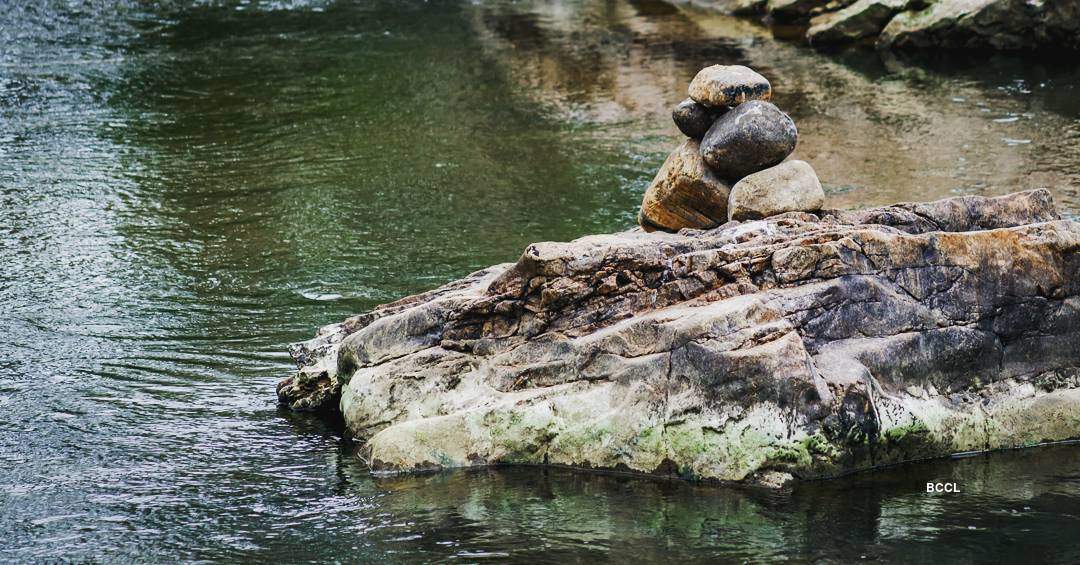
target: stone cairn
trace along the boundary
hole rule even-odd
[[[732,220],[752,220],[794,211],[817,211],[824,205],[824,194],[816,174],[810,165],[800,160],[783,161],[795,150],[798,133],[793,120],[768,100],[773,97],[769,80],[748,67],[715,65],[701,70],[690,83],[687,99],[675,106],[672,117],[679,130],[689,138],[669,155],[646,192],[638,218],[639,224],[647,231],[661,230],[674,232],[684,229],[710,229]]]

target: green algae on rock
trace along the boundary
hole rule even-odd
[[[1080,437],[1080,223],[1057,218],[1049,191],[1037,190],[994,198],[968,197],[855,211],[795,212],[706,230],[648,234],[639,230],[529,246],[516,263],[498,265],[427,293],[403,299],[321,330],[315,339],[292,348],[303,378],[288,378],[278,390],[283,403],[313,409],[335,398],[326,393],[305,404],[311,374],[340,392],[339,410],[375,473],[391,473],[506,464],[545,464],[665,475],[690,479],[779,484],[790,478],[821,478],[897,462]]]

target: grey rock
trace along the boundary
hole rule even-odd
[[[853,4],[839,11],[824,14],[811,19],[809,28],[806,34],[812,45],[821,45],[851,43],[871,38],[876,38],[892,17],[907,8],[911,0],[859,0]]]
[[[788,212],[802,211],[813,212],[821,209],[824,204],[824,193],[816,173],[808,163],[800,160],[791,160],[747,176],[734,185],[730,193],[728,207],[728,219],[740,221],[764,218]]]
[[[727,111],[727,107],[710,108],[696,102],[688,97],[674,108],[672,114],[672,119],[680,131],[689,138],[700,141],[718,117]]]
[[[904,12],[896,16],[886,25],[879,38],[878,45],[887,48],[910,49],[936,48],[1022,50],[1050,47],[1057,49],[1080,49],[1080,2],[1071,1],[989,0],[937,0],[924,9]]]
[[[692,479],[777,484],[958,452],[1012,447],[1080,436],[1080,267],[1080,223],[1058,219],[1047,190],[993,198],[969,197],[856,211],[793,212],[764,220],[676,234],[634,231],[529,246],[516,263],[498,265],[435,290],[392,303],[321,330],[314,340],[291,349],[302,372],[319,373],[341,392],[337,408],[375,474],[506,464],[559,465],[648,473]],[[307,387],[280,387],[281,402],[313,409],[333,398],[314,390],[316,402],[300,403]]]
[[[765,12],[767,4],[767,0],[733,0],[729,5],[728,9],[731,14],[739,16],[747,16],[760,14]]]
[[[762,101],[751,101],[740,105],[718,118],[701,142],[701,152],[705,163],[722,178],[734,182],[747,175],[778,164],[794,151],[798,134],[796,126],[789,116],[770,103]]]
[[[700,70],[692,80],[688,89],[689,97],[699,103],[712,108],[735,106],[750,100],[770,100],[772,95],[771,85],[766,78],[747,67],[738,65],[714,65]]]
[[[645,194],[639,216],[639,224],[648,231],[658,230],[677,231],[685,228],[694,229],[706,229],[718,226],[726,220],[728,199],[730,187],[707,167],[701,157],[698,141],[687,140],[666,159]]]

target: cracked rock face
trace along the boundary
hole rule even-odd
[[[690,479],[782,483],[785,477],[825,477],[867,467],[964,451],[1020,446],[1080,436],[1080,230],[1080,223],[1057,219],[1049,192],[1041,190],[994,198],[969,197],[856,211],[798,212],[701,231],[647,234],[639,230],[529,246],[517,263],[497,265],[430,292],[409,297],[322,329],[314,339],[291,349],[301,370],[278,387],[281,401],[303,409],[338,408],[374,472],[401,472],[499,464],[552,464],[679,476]]]

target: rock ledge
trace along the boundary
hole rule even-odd
[[[375,472],[403,472],[504,464],[546,464],[658,474],[693,479],[781,484],[787,478],[818,478],[900,461],[1080,438],[1080,224],[1057,218],[1049,191],[1037,190],[995,198],[967,197],[854,211],[794,212],[750,222],[731,222],[710,230],[647,234],[639,230],[529,246],[517,263],[497,265],[427,293],[402,299],[320,330],[315,338],[290,349],[300,370],[277,387],[280,400],[294,409],[339,412]]]

